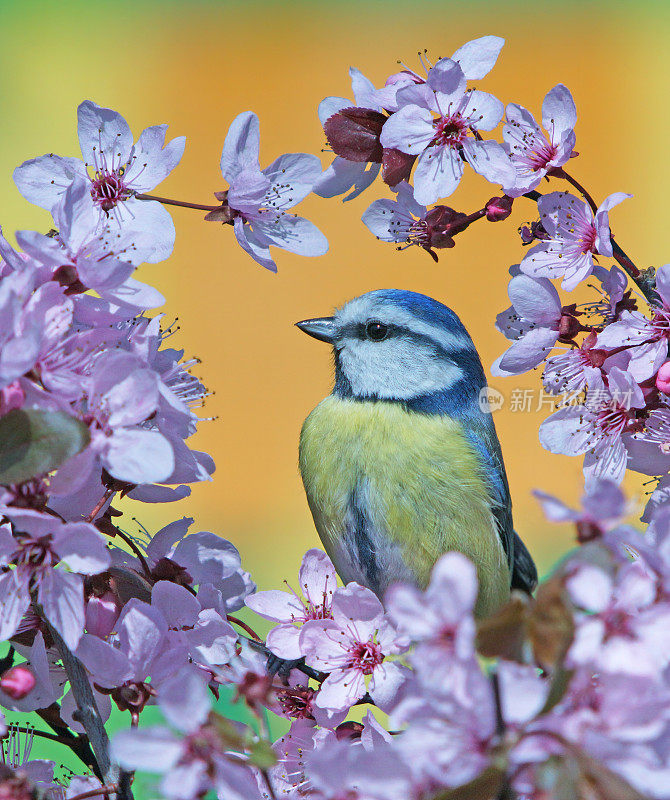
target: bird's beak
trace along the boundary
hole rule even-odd
[[[313,338],[329,343],[333,343],[335,335],[335,326],[333,317],[324,317],[320,318],[308,319],[295,323],[298,328]]]

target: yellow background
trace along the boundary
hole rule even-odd
[[[666,260],[668,17],[661,7],[590,3],[398,2],[321,3],[135,2],[45,3],[4,1],[0,5],[0,80],[1,89],[0,216],[7,235],[20,228],[49,229],[48,215],[23,201],[12,183],[11,170],[23,160],[48,152],[78,156],[75,110],[87,98],[122,112],[137,135],[147,125],[169,121],[171,135],[187,135],[186,153],[178,169],[157,191],[166,196],[207,203],[224,184],[219,171],[220,150],[228,127],[235,115],[250,108],[260,114],[262,165],[286,151],[319,152],[326,144],[316,116],[317,103],[328,94],[351,96],[347,68],[354,64],[379,85],[400,60],[416,67],[418,49],[435,58],[450,54],[469,38],[495,32],[508,40],[496,67],[478,86],[507,101],[520,102],[538,116],[543,95],[559,81],[570,86],[578,107],[577,148],[581,155],[570,167],[600,201],[614,190],[636,195],[613,212],[612,220],[619,242],[642,267]],[[389,191],[379,182],[353,203],[311,197],[299,209],[328,235],[331,250],[324,258],[305,259],[277,250],[278,276],[253,263],[236,245],[231,228],[203,222],[199,212],[172,209],[178,237],[173,257],[166,263],[143,267],[139,276],[165,292],[167,320],[178,316],[181,330],[171,342],[203,360],[197,371],[215,394],[208,400],[196,444],[213,455],[218,466],[213,482],[195,487],[191,497],[177,504],[131,508],[151,531],[182,515],[195,516],[196,526],[233,540],[261,587],[277,586],[284,576],[292,580],[304,549],[318,544],[297,472],[297,439],[303,417],[331,388],[331,359],[326,347],[295,330],[294,321],[327,313],[352,296],[380,287],[408,288],[432,295],[456,309],[471,332],[487,369],[506,343],[492,325],[496,313],[507,306],[507,268],[523,255],[515,227],[533,216],[532,204],[521,198],[507,224],[478,223],[458,238],[455,250],[441,251],[438,265],[416,247],[401,253],[373,238],[359,220],[368,203]],[[570,529],[545,524],[530,491],[536,486],[576,501],[581,488],[581,460],[549,455],[538,444],[537,426],[546,413],[511,413],[508,405],[495,415],[514,498],[516,526],[544,570],[573,541]],[[496,191],[470,170],[449,203],[469,213]],[[508,396],[514,387],[538,389],[539,373],[491,382]],[[571,299],[589,301],[595,294],[584,286]]]

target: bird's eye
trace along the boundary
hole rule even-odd
[[[373,341],[380,341],[385,339],[389,333],[389,327],[380,321],[372,320],[367,323],[365,330],[367,338]]]

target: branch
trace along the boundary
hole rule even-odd
[[[130,788],[130,775],[122,772],[118,766],[111,763],[109,756],[109,739],[97,706],[86,671],[82,663],[70,650],[59,633],[46,618],[41,607],[37,605],[38,611],[46,625],[62,660],[77,707],[77,720],[84,727],[97,762],[101,774],[106,784],[118,784],[118,797],[122,800],[133,800]]]

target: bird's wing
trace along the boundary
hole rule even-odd
[[[465,427],[468,436],[481,458],[484,465],[492,499],[492,511],[497,522],[498,532],[510,566],[512,588],[519,589],[530,594],[537,584],[537,572],[532,557],[513,527],[511,499],[502,453],[493,421],[490,414],[482,418],[472,420]]]

